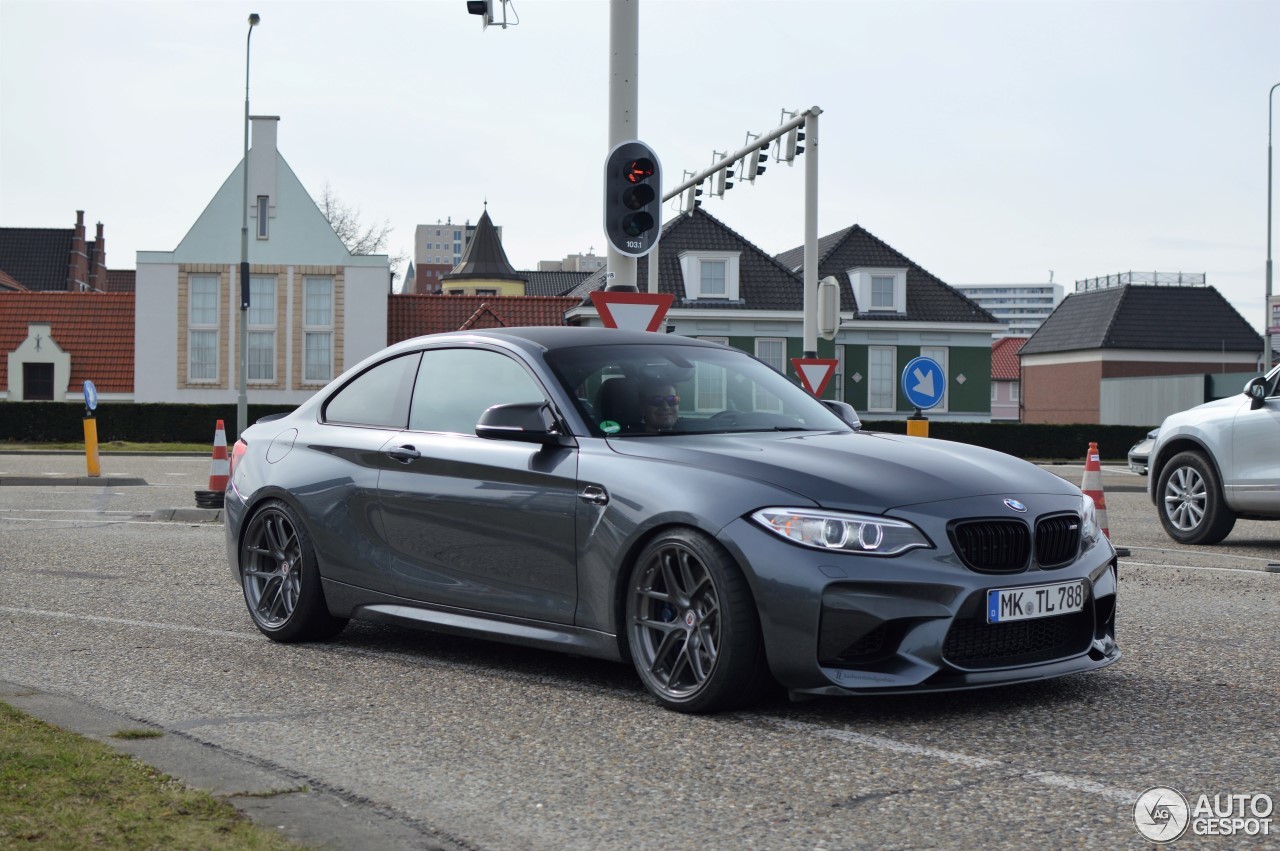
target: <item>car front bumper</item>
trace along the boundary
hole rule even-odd
[[[1121,658],[1115,636],[1116,580],[1115,550],[1104,538],[1065,566],[1047,571],[1036,567],[1014,574],[978,573],[964,566],[945,537],[945,525],[925,530],[938,548],[914,550],[895,558],[878,558],[820,551],[792,544],[744,519],[728,526],[721,538],[747,570],[757,600],[770,671],[792,693],[819,695],[908,693],[970,689],[1050,678],[1105,667]],[[985,597],[990,590],[1055,584],[1086,579],[1086,600],[1080,612],[988,625]]]

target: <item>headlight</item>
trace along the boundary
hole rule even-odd
[[[1101,532],[1098,522],[1096,507],[1092,497],[1086,494],[1082,496],[1081,521],[1081,535],[1085,550],[1096,543]]]
[[[846,513],[784,508],[764,508],[751,514],[753,520],[789,541],[818,549],[878,556],[894,556],[914,548],[931,546],[927,538],[916,527],[904,521],[881,517]]]

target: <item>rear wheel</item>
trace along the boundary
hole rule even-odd
[[[272,500],[263,504],[251,518],[240,548],[239,564],[244,595],[249,612],[258,629],[273,640],[286,643],[320,640],[334,636],[345,627],[348,620],[332,616],[327,609],[310,535],[295,510],[282,500]]]
[[[690,528],[663,533],[643,550],[631,572],[626,601],[627,636],[632,660],[647,689],[667,708],[690,713],[707,713],[744,705],[758,698],[770,681],[763,649],[758,614],[749,588],[734,560],[717,543]]]
[[[1220,482],[1214,466],[1202,452],[1188,451],[1175,455],[1162,470],[1158,485],[1160,519],[1166,531],[1174,540],[1187,544],[1214,544],[1225,538],[1231,532],[1237,516],[1225,503]]]

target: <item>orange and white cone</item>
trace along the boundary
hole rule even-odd
[[[230,469],[225,429],[223,420],[217,420],[208,485],[208,490],[195,492],[196,503],[199,508],[222,508],[224,504],[224,495],[228,485]]]
[[[1084,494],[1092,498],[1096,509],[1098,522],[1106,537],[1110,538],[1105,499],[1102,483],[1102,476],[1098,446],[1096,442],[1090,442],[1087,453],[1081,487]]]
[[[221,493],[225,492],[228,482],[230,471],[227,443],[224,425],[224,420],[217,420],[209,479],[208,490]]]

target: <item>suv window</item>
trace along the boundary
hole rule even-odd
[[[424,351],[418,372],[409,419],[409,428],[414,430],[474,434],[476,424],[483,412],[493,405],[513,403],[544,402],[546,398],[542,388],[523,365],[507,355],[492,350],[451,348]]]
[[[345,385],[325,403],[322,417],[325,422],[373,426],[403,429],[408,418],[409,402],[413,379],[420,355],[415,352],[382,362],[363,372]]]

